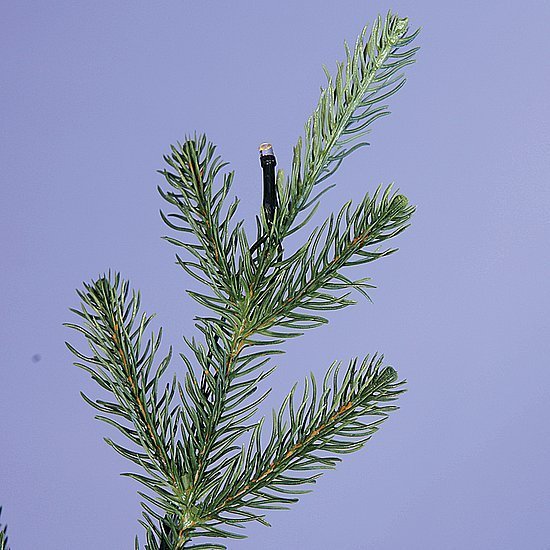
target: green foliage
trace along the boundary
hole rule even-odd
[[[160,215],[178,237],[164,237],[183,252],[176,261],[188,274],[203,284],[206,290],[188,292],[207,312],[195,319],[202,338],[186,340],[190,353],[180,355],[185,368],[183,380],[163,376],[171,360],[172,350],[157,362],[162,332],[146,334],[152,317],[140,311],[140,297],[119,274],[105,274],[78,291],[82,307],[72,310],[79,318],[79,324],[66,324],[84,335],[91,353],[86,354],[67,344],[78,360],[75,364],[88,372],[109,397],[104,399],[83,398],[99,412],[97,418],[117,428],[128,442],[122,445],[106,438],[107,443],[138,467],[138,472],[124,474],[140,482],[147,549],[223,549],[222,538],[243,538],[237,530],[250,520],[266,523],[265,510],[289,507],[325,469],[335,467],[340,455],[357,450],[365,444],[394,407],[391,403],[403,389],[395,371],[378,355],[352,359],[344,370],[336,361],[328,369],[321,385],[311,374],[300,393],[294,385],[266,427],[265,418],[254,419],[259,405],[269,392],[259,393],[258,386],[274,370],[268,364],[283,342],[327,322],[324,312],[354,304],[353,289],[365,295],[372,286],[368,278],[350,279],[349,268],[371,262],[396,251],[380,246],[405,229],[415,208],[389,186],[367,193],[355,207],[351,201],[310,232],[303,245],[283,259],[280,250],[288,237],[307,226],[329,186],[323,187],[347,156],[366,143],[360,141],[375,120],[390,112],[382,102],[404,85],[401,69],[412,62],[416,48],[405,50],[417,33],[408,34],[408,21],[390,13],[383,21],[379,16],[368,35],[365,27],[352,50],[346,44],[346,60],[338,65],[334,80],[327,71],[328,83],[294,150],[290,175],[277,171],[278,205],[271,224],[262,210],[257,223],[257,248],[252,249],[242,221],[235,221],[238,199],[228,203],[234,172],[220,174],[225,166],[206,136],[196,135],[173,147],[165,159],[169,167],[161,171],[169,187],[158,191],[174,211]]]
[[[8,541],[7,530],[7,526],[5,525],[2,527],[1,523],[0,526],[0,550],[9,550]],[[2,508],[0,505],[0,518],[1,516]]]

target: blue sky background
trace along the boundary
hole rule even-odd
[[[393,181],[418,207],[412,226],[396,242],[401,251],[365,269],[377,285],[373,300],[330,315],[330,324],[289,343],[271,380],[274,389],[265,413],[311,370],[320,376],[332,361],[380,351],[409,383],[400,408],[361,452],[348,456],[289,512],[269,513],[273,527],[250,526],[248,540],[229,542],[229,549],[403,550],[550,550],[550,372],[549,355],[550,119],[547,33],[550,3],[533,1],[388,2],[191,2],[182,0],[95,2],[17,0],[0,6],[1,269],[0,274],[0,500],[14,550],[128,550],[136,533],[142,536],[136,483],[117,475],[129,466],[101,440],[112,431],[96,421],[78,391],[100,395],[85,373],[75,368],[63,341],[78,341],[61,323],[74,320],[67,308],[77,305],[75,287],[112,267],[142,291],[143,303],[178,351],[184,351],[182,335],[195,335],[192,319],[201,310],[184,292],[195,284],[174,264],[174,249],[159,238],[166,233],[159,216],[162,155],[187,133],[204,130],[236,172],[235,192],[241,199],[241,214],[251,224],[262,200],[257,147],[263,141],[273,142],[280,167],[289,167],[291,150],[317,100],[324,78],[322,66],[343,58],[343,39],[353,42],[363,25],[390,8],[422,27],[417,65],[411,66],[407,85],[391,100],[392,115],[375,123],[369,148],[361,149],[342,167],[317,219],[380,184]]]

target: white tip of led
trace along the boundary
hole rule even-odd
[[[262,143],[259,147],[260,154],[261,156],[268,155],[274,155],[273,151],[272,144],[268,143]]]

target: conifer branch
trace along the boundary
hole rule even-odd
[[[84,291],[77,291],[83,305],[80,310],[70,309],[82,319],[82,326],[66,322],[65,326],[76,330],[84,335],[92,352],[90,356],[84,355],[67,342],[67,347],[81,361],[74,364],[89,373],[94,381],[111,394],[112,400],[93,400],[80,392],[85,401],[101,413],[96,418],[113,426],[132,444],[132,448],[121,445],[108,438],[104,440],[119,453],[143,469],[146,475],[134,473],[122,474],[137,480],[155,493],[155,498],[140,493],[145,499],[169,513],[178,512],[188,504],[185,498],[186,477],[182,467],[182,449],[176,444],[178,429],[179,405],[172,405],[176,387],[175,379],[159,392],[159,382],[171,359],[172,351],[155,367],[155,357],[161,342],[162,330],[156,335],[152,333],[143,347],[144,334],[152,318],[144,313],[139,315],[140,293],[129,294],[129,283],[121,279],[119,273],[113,276],[109,273],[91,284],[84,284]],[[157,529],[156,522],[160,516],[152,511],[148,505],[142,502],[147,528]]]
[[[163,237],[169,242],[184,249],[194,258],[194,262],[177,257],[179,265],[194,278],[233,299],[241,294],[235,275],[235,245],[238,237],[239,227],[230,232],[228,227],[238,207],[238,198],[233,201],[223,219],[221,211],[232,184],[234,173],[225,174],[220,189],[214,192],[214,181],[219,172],[227,163],[221,162],[220,157],[214,157],[216,147],[206,140],[206,136],[196,136],[178,147],[172,146],[172,153],[163,158],[175,172],[165,170],[159,171],[175,190],[166,192],[159,186],[158,191],[166,201],[178,208],[179,212],[166,215],[160,210],[162,219],[172,229],[183,233],[192,234],[197,242],[192,243],[169,237]],[[208,307],[215,308],[214,304],[209,302]]]
[[[227,203],[234,176],[233,172],[221,174],[225,164],[205,136],[196,134],[175,147],[164,157],[170,169],[160,170],[170,188],[158,192],[177,211],[160,214],[169,228],[181,236],[164,238],[185,252],[176,262],[207,289],[188,291],[191,297],[209,311],[194,318],[202,339],[185,339],[192,355],[179,354],[186,368],[182,383],[175,377],[159,389],[173,353],[156,362],[162,331],[144,337],[152,317],[140,312],[140,297],[119,274],[105,274],[79,291],[81,325],[66,324],[86,337],[92,355],[86,355],[67,344],[81,366],[110,395],[109,400],[82,397],[101,413],[96,417],[116,427],[129,442],[125,446],[106,440],[116,451],[140,467],[138,473],[126,473],[146,487],[142,503],[146,550],[226,549],[218,542],[194,544],[197,538],[243,538],[235,529],[252,520],[267,524],[263,510],[288,507],[324,469],[334,467],[341,454],[360,449],[395,406],[386,404],[403,391],[395,371],[376,354],[360,361],[353,359],[341,376],[339,361],[330,366],[320,387],[313,376],[306,380],[302,398],[297,400],[294,386],[274,415],[268,443],[262,443],[264,419],[254,420],[255,412],[270,391],[259,392],[259,385],[274,369],[267,364],[282,343],[328,321],[322,312],[344,308],[356,302],[349,295],[354,289],[369,298],[370,278],[350,279],[347,268],[368,263],[396,251],[384,245],[406,228],[415,208],[390,186],[368,194],[354,207],[350,201],[310,232],[303,245],[283,258],[282,251],[286,238],[309,224],[320,200],[332,185],[313,193],[314,187],[330,179],[347,156],[367,143],[360,141],[375,120],[389,113],[387,106],[379,104],[401,88],[405,79],[399,71],[412,62],[416,48],[404,50],[418,32],[408,34],[408,20],[389,13],[384,21],[378,16],[367,39],[367,28],[363,29],[352,52],[346,44],[346,60],[338,64],[335,79],[329,75],[318,104],[295,148],[290,176],[279,170],[274,184],[274,156],[269,149],[269,192],[257,222],[257,241],[251,246],[242,220],[234,221],[239,199]]]
[[[9,550],[8,542],[7,529],[7,525],[2,526],[0,523],[0,550]],[[0,518],[1,516],[2,508],[0,505]]]
[[[286,191],[282,193],[282,203],[279,234],[285,236],[301,228],[301,224],[291,228],[298,215],[317,205],[319,196],[327,192],[327,187],[316,197],[309,199],[314,187],[326,181],[334,174],[345,158],[359,148],[370,144],[358,140],[370,132],[370,126],[376,120],[391,113],[386,104],[379,105],[399,90],[404,84],[406,79],[400,71],[414,61],[414,55],[418,48],[402,51],[417,35],[420,29],[408,35],[408,20],[388,12],[384,22],[379,15],[375,21],[367,39],[368,26],[364,27],[357,40],[353,52],[345,43],[346,61],[337,63],[336,78],[331,77],[328,69],[324,67],[328,82],[326,88],[322,88],[318,106],[306,123],[304,139],[300,138],[295,148],[291,174]]]
[[[277,414],[273,414],[272,433],[268,444],[262,450],[261,439],[262,422],[256,425],[249,444],[235,460],[240,470],[236,479],[227,482],[212,495],[213,519],[224,522],[228,519],[224,514],[232,514],[234,523],[243,517],[242,508],[267,509],[285,508],[299,499],[285,496],[310,492],[300,488],[304,484],[313,483],[320,474],[308,475],[301,472],[332,468],[341,460],[335,454],[349,453],[361,448],[377,429],[380,423],[394,407],[384,405],[404,390],[398,388],[404,382],[397,382],[397,374],[392,368],[382,366],[383,358],[366,357],[357,368],[357,359],[352,361],[341,381],[338,376],[340,363],[333,363],[325,375],[321,396],[317,399],[317,382],[312,374],[310,385],[306,377],[303,396],[297,408],[294,402],[295,386],[284,400]],[[363,419],[373,416],[378,418],[368,423]],[[288,472],[295,472],[295,477],[289,477]],[[247,514],[245,518],[249,520],[251,516]],[[263,519],[262,515],[254,519]]]

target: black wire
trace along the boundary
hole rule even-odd
[[[275,155],[271,152],[264,154],[261,147],[260,159],[260,163],[262,167],[263,175],[263,207],[268,229],[268,233],[271,230],[275,214],[278,207],[278,201],[276,183],[275,165],[277,164]],[[268,235],[266,234],[258,238],[259,239],[251,246],[250,251],[251,256],[267,239]],[[282,257],[282,245],[279,241],[278,246],[279,257]],[[270,145],[269,150],[271,149]]]

